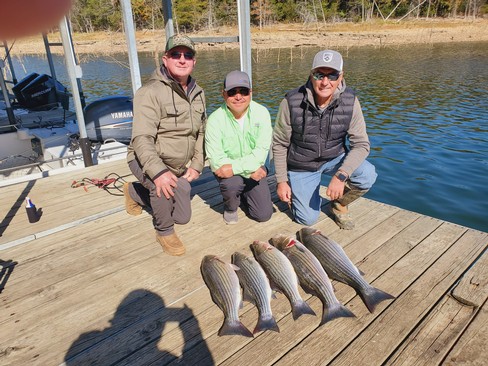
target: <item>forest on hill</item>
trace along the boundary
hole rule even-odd
[[[315,23],[366,22],[379,19],[400,21],[404,19],[421,18],[473,18],[488,16],[488,0],[346,0],[250,0],[251,18],[252,25],[262,27],[283,23]],[[173,22],[178,31],[190,32],[216,28],[222,26],[235,26],[237,22],[237,0],[173,0]],[[78,0],[74,2],[71,14],[71,21],[74,31],[88,33],[98,31],[119,31],[123,29],[119,0]],[[164,24],[161,0],[131,0],[134,22],[137,29],[164,29]]]

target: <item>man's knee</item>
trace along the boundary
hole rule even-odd
[[[265,222],[271,219],[271,215],[272,217],[273,209],[271,205],[268,209],[264,210],[263,209],[259,210],[252,211],[250,210],[249,214],[252,219],[258,222]]]
[[[350,182],[353,186],[361,190],[367,190],[371,188],[375,182],[378,175],[376,174],[375,166],[367,161],[366,161],[351,175]]]
[[[311,226],[315,224],[318,220],[319,216],[319,212],[311,211],[306,214],[302,212],[295,211],[293,214],[294,218],[295,221],[300,224],[307,226]]]

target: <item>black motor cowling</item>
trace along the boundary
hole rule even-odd
[[[49,109],[58,106],[59,99],[58,95],[66,93],[66,88],[59,82],[47,74],[43,74],[31,73],[24,78],[11,88],[20,106],[28,109],[37,110]]]

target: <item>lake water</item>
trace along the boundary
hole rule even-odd
[[[345,59],[345,78],[348,85],[356,89],[364,112],[372,147],[369,159],[377,168],[378,180],[366,197],[451,222],[488,232],[488,150],[488,43],[405,46],[390,48],[368,48],[340,49]],[[268,107],[274,120],[278,106],[286,91],[300,85],[306,80],[313,57],[319,49],[311,47],[253,52],[253,99]],[[83,73],[83,87],[88,103],[107,95],[131,95],[130,77],[126,54],[108,57],[80,56]],[[239,50],[200,51],[194,76],[205,89],[209,114],[221,103],[220,91],[225,73],[239,68]],[[22,68],[31,71],[50,73],[44,60],[29,56],[15,60],[18,80],[23,76]],[[140,54],[141,75],[144,83],[157,64],[153,54]],[[57,58],[59,79],[64,85],[68,85],[62,58]]]

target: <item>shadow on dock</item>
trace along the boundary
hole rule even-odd
[[[206,343],[202,336],[198,321],[194,315],[192,309],[185,304],[181,307],[166,307],[164,301],[159,295],[144,289],[138,289],[131,292],[122,300],[110,322],[110,327],[82,334],[70,347],[65,357],[65,366],[77,366],[90,364],[107,365],[119,364],[134,365],[152,364],[154,362],[159,365],[174,363],[186,365],[195,363],[195,358],[185,357],[189,349],[196,346],[199,350],[199,357],[205,361],[203,365],[212,366],[214,362]],[[184,343],[183,349],[164,349],[163,331],[165,331],[165,337],[183,337]],[[177,322],[178,326],[174,328],[173,324]]]
[[[7,284],[8,280],[12,273],[15,267],[18,263],[14,261],[10,260],[5,261],[0,259],[0,268],[1,266],[0,273],[0,292],[1,294],[4,289],[6,284]]]
[[[4,232],[5,232],[14,217],[22,206],[22,204],[29,195],[37,180],[30,180],[26,186],[20,194],[16,201],[12,205],[0,223],[0,237],[2,237]]]

